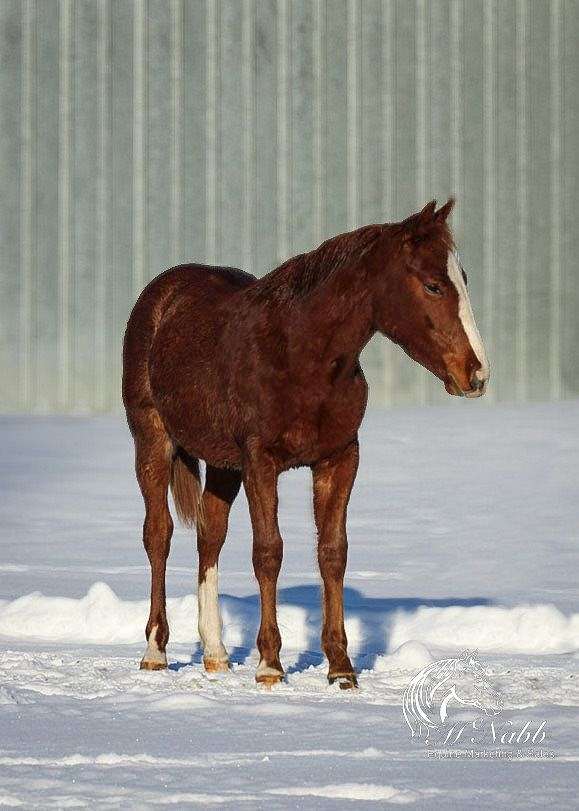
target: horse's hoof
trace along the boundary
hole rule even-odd
[[[152,661],[142,660],[140,663],[140,670],[147,670],[151,671],[167,669],[168,666],[166,662]]]
[[[344,690],[356,688],[358,687],[358,681],[355,673],[339,673],[328,675],[329,684],[332,685],[337,681],[339,685],[340,689]]]
[[[228,660],[222,660],[206,658],[204,656],[203,661],[204,667],[206,672],[214,673],[215,672],[227,672],[232,668]]]
[[[273,686],[282,682],[284,678],[283,672],[278,674],[257,674],[255,678],[257,683],[264,686],[267,689],[271,689]]]

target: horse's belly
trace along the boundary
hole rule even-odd
[[[217,413],[219,409],[219,403],[215,402],[211,413],[207,413],[203,403],[192,400],[182,402],[177,396],[168,403],[159,407],[160,414],[166,428],[174,444],[180,446],[190,455],[216,467],[241,469],[241,452],[231,430],[231,425]]]

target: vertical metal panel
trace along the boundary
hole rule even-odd
[[[217,171],[218,185],[217,192],[218,238],[218,248],[217,260],[219,264],[239,266],[242,262],[244,220],[242,215],[244,190],[244,143],[241,131],[241,124],[245,111],[243,97],[243,76],[239,68],[243,58],[243,44],[240,34],[243,18],[243,5],[235,0],[227,0],[220,4],[220,17],[219,40],[222,44],[219,55],[218,73],[220,82],[218,114],[218,129],[220,134]]]
[[[579,396],[579,374],[577,368],[577,347],[579,343],[579,286],[577,282],[577,258],[579,254],[579,229],[577,225],[577,212],[579,208],[579,162],[577,155],[579,136],[579,62],[577,50],[579,38],[579,5],[576,0],[566,0],[562,5],[563,22],[562,29],[562,101],[562,165],[564,169],[562,181],[561,242],[562,327],[561,338],[561,368],[563,396]]]
[[[18,354],[19,366],[19,406],[26,410],[32,408],[32,326],[33,320],[32,301],[33,279],[35,268],[35,232],[36,198],[34,186],[34,178],[36,171],[36,157],[34,133],[36,123],[33,84],[36,71],[36,24],[33,0],[28,0],[22,5],[21,30],[21,88],[20,111],[20,213],[19,243],[20,255],[19,325],[18,336],[19,350]],[[4,408],[13,406],[9,399]],[[8,309],[14,303],[7,299]],[[7,340],[4,346],[9,345]]]
[[[0,320],[0,347],[5,348],[0,354],[0,370],[7,408],[15,408],[19,403],[25,377],[20,375],[21,367],[20,347],[22,336],[20,332],[22,321],[18,304],[23,291],[23,280],[18,266],[26,264],[26,294],[28,298],[30,271],[27,246],[19,236],[21,202],[25,205],[31,178],[28,148],[21,148],[21,88],[26,71],[21,56],[24,38],[28,36],[18,12],[18,3],[8,2],[0,5],[0,107],[3,125],[0,131],[0,215],[0,302],[10,302],[11,306],[2,308]],[[26,177],[26,200],[20,197],[20,182]],[[25,174],[21,159],[27,156]]]
[[[551,347],[555,325],[552,320],[554,315],[552,288],[554,276],[551,266],[552,257],[553,175],[552,159],[553,137],[553,112],[551,64],[551,3],[530,3],[529,10],[528,82],[530,111],[529,132],[530,162],[529,171],[529,198],[533,200],[532,223],[528,233],[527,297],[528,307],[528,363],[532,388],[529,393],[533,398],[544,399],[552,396]]]
[[[71,97],[72,91],[71,72],[73,9],[70,0],[59,0],[59,80],[58,165],[58,274],[59,278],[58,299],[59,320],[58,339],[58,408],[65,410],[69,407],[70,338],[71,241],[71,165]]]
[[[278,5],[272,0],[258,0],[256,11],[255,44],[256,70],[255,75],[255,132],[257,161],[256,170],[255,270],[259,275],[273,267],[284,258],[278,255],[279,203],[278,175],[279,159],[278,151],[279,141],[278,137],[279,129],[277,97],[278,92],[277,73],[279,61],[278,48]]]
[[[94,276],[95,282],[95,315],[94,352],[95,364],[92,401],[88,405],[98,410],[104,410],[107,405],[107,301],[106,290],[110,282],[110,275],[112,251],[111,240],[111,220],[110,216],[112,179],[111,174],[112,164],[111,153],[112,111],[111,99],[112,91],[112,72],[111,68],[112,50],[111,0],[99,0],[97,30],[98,122],[96,130],[98,134],[96,186],[97,190],[96,243]]]
[[[133,23],[133,229],[132,233],[133,243],[133,294],[137,296],[147,280],[147,252],[148,156],[147,152],[148,140],[148,109],[147,66],[148,0],[135,0]]]
[[[358,0],[348,0],[347,7],[347,27],[346,31],[347,43],[347,112],[347,223],[348,229],[355,229],[362,224],[359,220],[359,76],[359,35],[360,23],[359,19],[360,9]]]
[[[103,32],[99,27],[100,4],[87,0],[69,3],[68,46],[70,61],[67,77],[61,48],[61,75],[69,84],[69,100],[66,106],[61,92],[62,125],[69,132],[60,139],[62,167],[59,173],[62,195],[60,202],[60,233],[62,269],[61,309],[66,314],[68,308],[68,344],[63,347],[70,355],[67,380],[63,382],[63,398],[68,399],[68,409],[87,412],[98,403],[99,387],[97,380],[104,377],[100,359],[103,355],[104,337],[102,289],[103,258],[97,253],[109,235],[102,233],[102,213],[99,184],[106,160],[100,149],[101,60],[99,54]],[[66,35],[65,19],[61,17],[61,38]]]
[[[324,237],[343,232],[348,228],[349,205],[348,182],[348,163],[349,159],[347,121],[348,98],[348,7],[345,0],[328,0],[326,19],[326,46],[327,50],[326,75],[326,127],[325,160],[326,181],[324,207]]]
[[[551,311],[549,359],[550,373],[550,395],[557,399],[561,392],[561,236],[562,142],[562,66],[561,62],[562,42],[562,9],[561,0],[551,0],[550,9],[550,26],[549,35],[550,55],[549,62],[551,101],[551,124],[550,128],[551,142],[550,164],[551,170],[551,224],[550,289]]]
[[[484,179],[484,221],[483,244],[484,280],[484,303],[482,327],[489,353],[494,365],[495,335],[495,287],[496,255],[496,162],[497,158],[496,145],[496,72],[496,18],[497,12],[495,0],[488,0],[484,5],[484,23],[483,34],[484,38],[483,85],[484,98],[483,103],[484,129],[483,157]],[[489,387],[488,398],[494,398],[494,388]]]
[[[255,268],[256,199],[256,179],[255,92],[256,51],[255,38],[255,0],[244,0],[242,27],[242,59],[243,81],[243,99],[244,105],[242,121],[243,131],[243,157],[244,173],[243,196],[243,232],[242,267],[252,273]]]
[[[517,223],[517,267],[516,272],[517,284],[516,305],[517,309],[516,360],[516,398],[521,401],[525,399],[528,391],[527,334],[529,326],[527,322],[527,282],[526,278],[528,257],[529,202],[528,197],[528,102],[527,69],[528,8],[525,0],[517,0],[516,17],[516,130],[517,136],[516,159]]]
[[[104,398],[106,410],[119,408],[122,339],[128,313],[135,298],[136,277],[144,272],[141,261],[143,246],[138,244],[133,231],[135,223],[139,224],[142,216],[140,209],[143,191],[135,189],[134,150],[134,114],[133,109],[135,92],[133,67],[134,47],[135,7],[128,3],[118,3],[112,0],[110,5],[111,19],[111,142],[110,147],[111,175],[109,236],[111,248],[111,262],[107,281],[105,309],[106,313],[106,374]],[[138,204],[135,208],[135,191],[138,191]]]
[[[516,377],[517,315],[516,306],[508,306],[516,302],[517,292],[517,196],[517,124],[515,99],[517,94],[516,3],[497,3],[495,41],[496,47],[495,146],[494,165],[496,169],[494,182],[496,199],[495,211],[501,211],[501,217],[494,219],[495,249],[493,285],[493,310],[494,370],[497,380],[495,391],[496,398],[512,400],[516,395]],[[496,272],[499,264],[510,269],[506,272]]]
[[[183,61],[183,199],[182,204],[183,232],[182,260],[209,261],[206,252],[207,191],[206,150],[208,128],[207,123],[208,117],[206,91],[208,69],[206,55],[207,22],[206,7],[200,3],[184,2]]]
[[[540,399],[579,394],[576,257],[579,250],[575,212],[579,206],[579,51],[579,3],[572,0],[498,2],[494,0],[144,0],[5,0],[0,9],[0,177],[3,189],[0,236],[0,372],[10,383],[1,388],[1,410],[106,410],[119,408],[122,333],[133,302],[147,280],[171,264],[187,260],[235,264],[260,275],[293,253],[309,249],[331,235],[365,223],[397,220],[433,198],[458,197],[453,223],[494,372],[489,400]],[[382,404],[443,402],[441,385],[394,347],[377,338],[363,354],[373,402]]]
[[[325,147],[327,134],[326,129],[326,62],[327,58],[326,45],[326,0],[315,0],[314,6],[313,39],[314,106],[313,139],[314,208],[313,237],[314,244],[320,243],[325,230],[324,209],[324,197],[326,186],[326,172]]]
[[[172,107],[171,196],[171,264],[176,264],[182,261],[182,206],[183,191],[182,187],[183,177],[183,5],[182,0],[171,0],[171,93]]]
[[[277,0],[277,24],[276,37],[277,67],[276,105],[277,119],[277,130],[276,134],[277,146],[277,254],[280,259],[288,256],[290,243],[289,226],[290,195],[289,174],[290,148],[288,110],[288,97],[291,93],[291,87],[288,81],[290,75],[289,62],[291,51],[289,40],[290,26],[289,20],[290,8],[287,0]]]
[[[173,191],[175,152],[174,47],[174,24],[171,5],[163,0],[148,0],[146,17],[145,54],[145,103],[146,117],[144,122],[145,138],[144,160],[145,164],[145,213],[146,281],[157,275],[159,267],[168,267],[173,263],[174,247],[174,221],[175,203]]]
[[[296,254],[308,250],[320,240],[317,232],[319,211],[315,202],[318,187],[316,177],[315,159],[316,139],[320,135],[319,124],[315,119],[316,93],[320,91],[319,76],[317,89],[314,74],[314,37],[304,35],[315,30],[314,18],[318,4],[307,0],[293,0],[290,6],[288,41],[289,47],[289,94],[288,98],[289,136],[288,154],[289,158],[288,176],[289,182],[289,254]]]
[[[487,222],[491,213],[485,204],[488,159],[484,151],[488,146],[485,124],[485,90],[490,94],[491,87],[486,77],[485,64],[485,0],[475,0],[461,5],[465,22],[461,35],[461,51],[462,55],[464,134],[462,149],[462,183],[454,217],[462,224],[462,236],[458,245],[463,262],[468,274],[469,292],[482,334],[488,343],[488,309],[491,303],[485,297],[486,279],[485,260],[490,261],[485,252],[488,246],[487,233]],[[494,386],[494,357],[490,354]]]
[[[60,372],[59,357],[62,337],[61,323],[59,247],[59,195],[61,188],[59,181],[59,165],[60,111],[59,100],[60,82],[59,61],[60,9],[58,0],[47,0],[36,5],[36,70],[34,91],[36,111],[36,170],[34,180],[37,195],[36,226],[36,277],[34,285],[33,330],[33,357],[32,388],[33,408],[43,411],[59,409]]]
[[[395,178],[394,174],[395,156],[396,78],[395,61],[395,0],[382,0],[381,9],[382,22],[380,27],[381,45],[381,90],[377,103],[382,114],[382,140],[381,144],[382,160],[381,172],[382,200],[381,211],[386,222],[394,220],[395,196]],[[383,348],[383,372],[374,382],[375,395],[378,402],[390,404],[394,402],[394,395],[397,383],[396,364],[400,354],[398,348],[389,342],[385,342]]]
[[[358,212],[357,217],[360,224],[384,221],[388,218],[388,210],[383,208],[383,185],[384,175],[388,170],[383,161],[383,152],[382,66],[382,10],[380,0],[366,0],[360,7],[359,78],[358,86],[359,126]],[[384,339],[376,335],[364,352],[362,361],[366,375],[379,385],[372,385],[371,402],[379,402],[384,395],[382,376],[384,361]]]

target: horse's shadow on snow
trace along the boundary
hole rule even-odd
[[[433,599],[416,597],[380,598],[365,597],[356,589],[347,586],[344,590],[345,621],[356,620],[359,626],[360,645],[353,657],[354,666],[359,670],[373,668],[377,658],[388,651],[390,634],[395,614],[400,611],[412,614],[424,607],[466,607],[490,605],[491,601],[483,597]],[[320,587],[316,585],[301,585],[278,590],[278,622],[283,639],[292,632],[290,627],[284,627],[283,606],[290,606],[303,609],[304,615],[300,621],[305,628],[305,644],[300,644],[301,652],[293,665],[287,667],[287,673],[300,672],[325,660],[320,645],[321,624],[322,620]],[[220,600],[224,624],[224,637],[227,646],[227,629],[229,625],[236,627],[239,644],[229,646],[230,662],[243,664],[254,650],[260,615],[259,594],[244,597],[221,595]],[[198,642],[189,662],[176,662],[169,665],[170,669],[175,670],[202,662],[202,649]],[[295,645],[287,644],[286,648],[291,649]],[[353,643],[350,650],[356,651],[356,647]]]

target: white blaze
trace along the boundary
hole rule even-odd
[[[474,353],[481,364],[481,369],[476,373],[480,380],[487,380],[490,372],[488,360],[479,331],[477,327],[459,262],[455,253],[451,250],[448,255],[447,269],[449,277],[457,290],[459,303],[458,307],[459,317]]]
[[[222,642],[222,626],[218,600],[218,571],[216,565],[207,569],[204,580],[199,584],[198,595],[198,629],[203,645],[205,658],[223,662],[228,660],[228,654]]]

